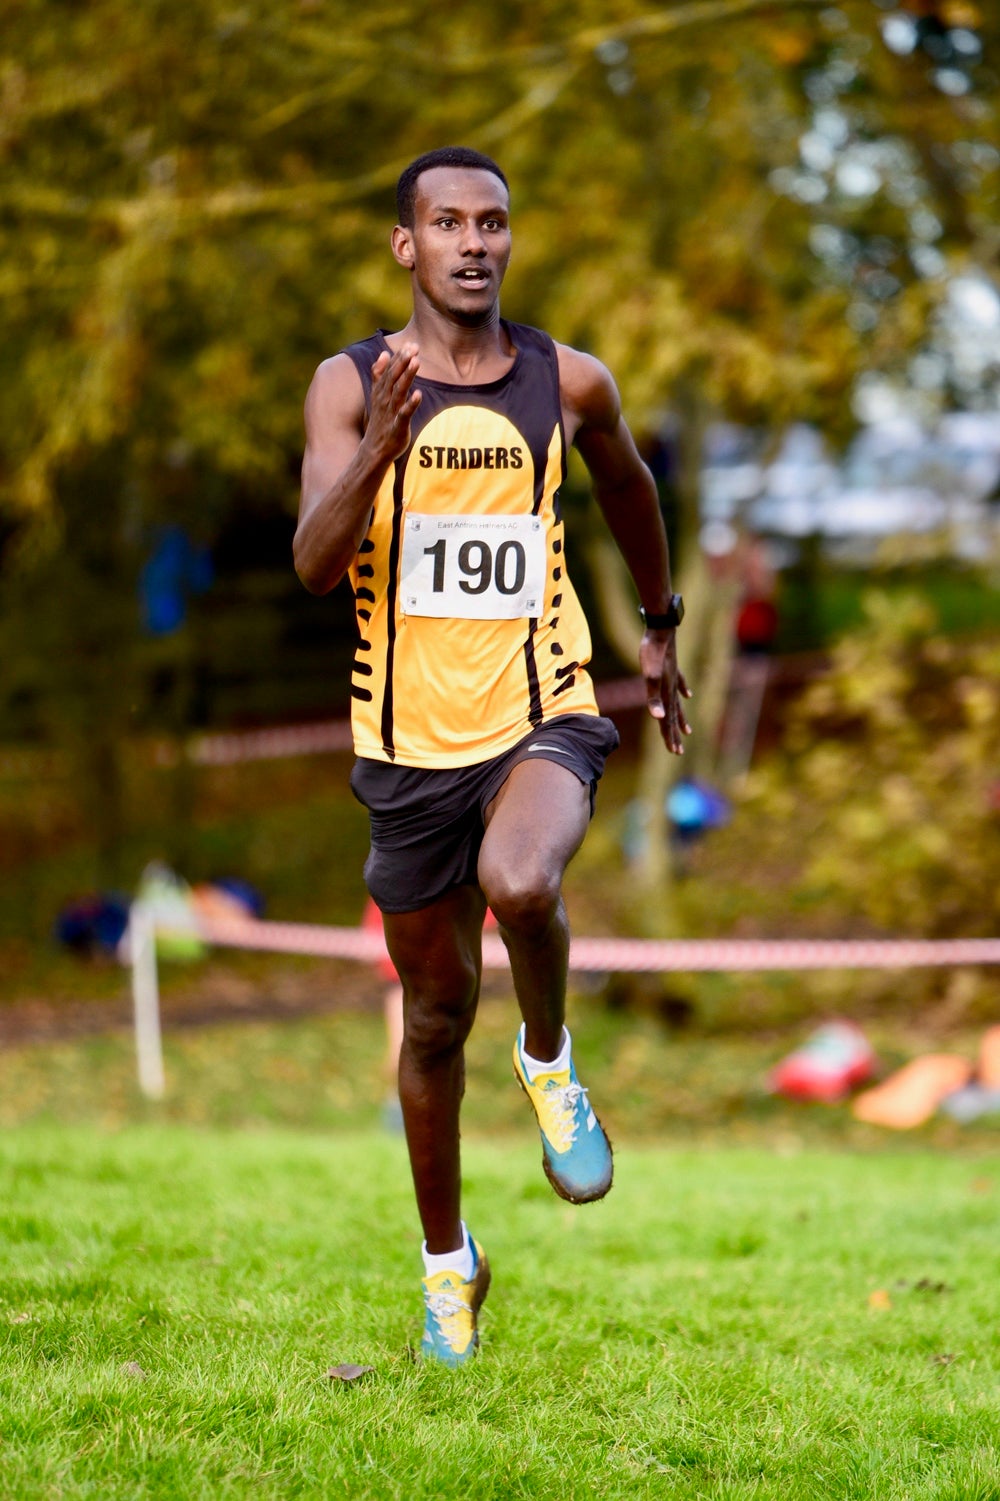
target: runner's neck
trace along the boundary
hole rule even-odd
[[[408,342],[415,343],[420,351],[420,377],[456,385],[482,385],[498,380],[510,370],[517,353],[500,318],[488,325],[474,328],[463,328],[436,318],[431,319],[414,317],[402,331],[386,337],[390,348],[395,349]]]

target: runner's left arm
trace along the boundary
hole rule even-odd
[[[667,612],[672,591],[668,545],[655,483],[638,450],[622,413],[621,401],[615,382],[605,367],[591,356],[557,345],[561,395],[567,439],[575,444],[590,474],[594,494],[639,592],[640,601],[651,615]],[[639,664],[646,684],[649,714],[661,721],[661,733],[668,751],[683,755],[683,736],[691,733],[681,701],[692,696],[677,663],[675,630],[645,629],[639,648]]]

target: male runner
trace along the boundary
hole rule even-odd
[[[576,1076],[564,1021],[569,935],[561,888],[563,872],[584,837],[606,757],[619,741],[613,724],[599,716],[589,676],[590,634],[566,571],[559,498],[568,444],[575,443],[588,468],[597,499],[636,583],[646,623],[638,653],[651,715],[660,720],[666,750],[682,755],[687,687],[677,665],[674,634],[684,606],[671,591],[668,552],[654,481],[637,454],[612,377],[597,360],[499,316],[499,292],[511,251],[508,182],[494,161],[466,148],[443,148],[413,161],[399,179],[392,255],[411,277],[413,314],[399,333],[379,333],[319,365],[307,397],[301,510],[294,548],[297,573],[310,591],[325,594],[348,572],[355,592],[359,639],[352,677],[355,793],[369,810],[372,842],[364,878],[384,917],[385,936],[406,995],[399,1091],[424,1243],[425,1357],[458,1366],[477,1351],[477,1313],[490,1283],[487,1259],[460,1219],[459,1110],[464,1087],[464,1049],[479,999],[482,927],[487,903],[499,920],[523,1021],[514,1049],[514,1072],[537,1114],[546,1172],[556,1192],[575,1204],[601,1198],[612,1184],[611,1148]]]

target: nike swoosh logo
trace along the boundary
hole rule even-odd
[[[527,749],[529,754],[537,750],[544,750],[553,751],[559,754],[569,754],[571,753],[560,747],[543,743],[536,743]]]

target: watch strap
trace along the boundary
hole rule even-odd
[[[647,629],[654,630],[664,630],[676,628],[682,621],[684,614],[684,603],[681,594],[671,594],[668,607],[666,613],[658,613],[647,611],[644,606],[639,605],[639,612]]]

